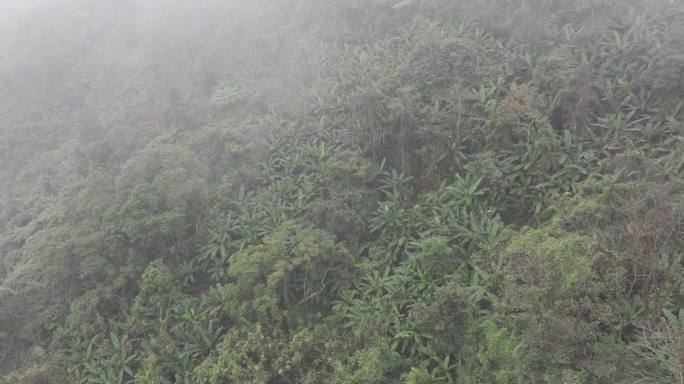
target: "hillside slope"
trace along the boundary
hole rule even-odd
[[[668,0],[391,0],[115,1],[50,1],[12,19],[0,48],[0,383],[209,383],[463,383],[684,383],[684,2]]]

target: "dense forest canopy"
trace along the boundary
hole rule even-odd
[[[684,2],[676,0],[48,0],[0,2],[0,41],[0,384],[72,383],[141,384],[299,383],[624,384],[684,383]]]

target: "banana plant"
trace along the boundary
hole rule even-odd
[[[130,384],[134,383],[134,378],[133,367],[137,358],[137,354],[131,351],[129,340],[127,335],[120,335],[112,331],[108,340],[104,340],[102,345],[97,345],[98,340],[97,336],[88,342],[81,354],[81,362],[75,366],[70,367],[70,373],[76,377],[80,383],[113,384]]]
[[[261,206],[254,193],[245,189],[242,185],[236,198],[232,202],[234,218],[232,222],[232,233],[236,239],[237,249],[243,249],[247,246],[257,244],[263,236],[272,231],[277,222],[270,222],[274,220],[277,221],[279,216],[273,212],[269,212],[266,207]]]
[[[458,365],[454,363],[451,356],[447,355],[443,357],[431,349],[429,348],[424,348],[420,351],[425,357],[421,363],[421,367],[428,371],[432,383],[455,383],[455,373]]]
[[[413,237],[412,221],[407,210],[401,207],[399,202],[395,201],[386,201],[380,205],[373,216],[370,221],[371,232],[378,235],[380,243],[386,250],[386,259],[383,263],[392,263],[400,259],[403,254],[405,249],[409,242]]]
[[[225,228],[219,232],[215,231],[210,231],[210,239],[208,244],[203,247],[198,260],[208,271],[213,281],[221,281],[225,279],[227,274],[229,256],[234,250],[231,236],[228,229]]]
[[[410,183],[413,178],[412,176],[408,176],[403,173],[399,173],[393,168],[391,172],[383,171],[383,176],[381,180],[381,184],[380,189],[388,199],[392,199],[403,202],[411,198],[412,192]]]

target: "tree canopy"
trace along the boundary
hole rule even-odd
[[[58,0],[6,5],[0,31],[0,383],[203,384],[242,383],[367,384],[602,384],[684,384],[684,2],[671,0],[281,0],[226,1]]]

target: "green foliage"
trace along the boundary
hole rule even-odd
[[[3,26],[0,42],[0,304],[0,383],[194,383],[338,383],[543,383],[548,384],[683,383],[684,247],[684,2],[663,0],[466,0],[170,1],[160,8],[139,1],[57,2]]]
[[[172,299],[172,296],[176,293],[172,274],[170,270],[165,266],[161,260],[154,260],[144,271],[138,284],[139,292],[134,301],[132,309],[134,313],[146,314],[161,319],[164,311],[168,308],[169,304],[167,301]]]
[[[335,234],[337,238],[352,241],[368,240],[368,225],[370,212],[375,206],[374,202],[378,199],[375,189],[379,175],[377,167],[364,157],[359,150],[343,150],[335,153],[321,165],[320,173],[318,179],[321,186],[321,191],[325,194],[325,198],[315,202],[308,217],[331,232]]]
[[[298,313],[312,315],[317,311],[326,310],[337,293],[347,285],[352,271],[351,257],[342,245],[335,243],[334,238],[323,231],[311,228],[306,224],[289,221],[284,223],[263,240],[263,244],[250,247],[232,255],[228,274],[231,282],[223,288],[237,321],[281,322],[279,321],[294,322],[300,317],[290,317]]]
[[[539,229],[524,232],[513,238],[508,246],[503,250],[516,272],[512,276],[525,282],[541,287],[554,298],[561,292],[572,295],[576,290],[587,284],[587,279],[591,278],[595,262],[602,256],[598,250],[592,238],[576,234],[560,233],[556,234],[550,229]]]
[[[344,365],[341,364],[336,367],[335,374],[337,378],[331,382],[336,383],[352,383],[361,382],[379,384],[390,383],[392,380],[397,378],[397,374],[402,367],[403,363],[401,356],[397,353],[388,345],[381,342],[375,345],[372,344],[367,347],[355,352]]]
[[[145,248],[157,246],[161,243],[169,248],[181,246],[187,225],[191,225],[205,198],[205,184],[202,177],[205,172],[193,154],[184,148],[167,144],[149,146],[141,151],[126,163],[115,181],[115,186],[121,202],[113,206],[105,213],[105,221],[112,233],[123,235],[127,239]],[[182,252],[177,249],[172,252]]]

